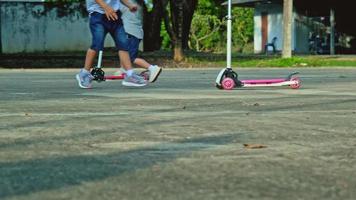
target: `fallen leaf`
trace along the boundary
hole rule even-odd
[[[252,149],[267,148],[267,146],[266,145],[258,144],[243,144],[245,148]]]

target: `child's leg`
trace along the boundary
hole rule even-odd
[[[128,86],[136,86],[134,87],[144,86],[148,83],[142,78],[144,77],[139,76],[133,72],[132,65],[128,51],[129,51],[128,42],[128,38],[126,33],[122,25],[118,21],[116,24],[115,22],[115,27],[114,31],[110,33],[114,39],[120,60],[120,63],[125,70],[126,70],[126,74],[125,78],[122,82],[123,85]]]
[[[104,41],[107,31],[104,26],[102,20],[104,16],[102,14],[98,13],[93,13],[90,17],[90,28],[92,36],[92,42],[91,46],[87,51],[85,61],[84,68],[80,70],[76,77],[79,87],[84,88],[90,88],[92,87],[91,83],[93,79],[93,77],[90,72],[90,70],[92,66],[98,51],[103,49]]]
[[[98,13],[93,13],[90,17],[89,21],[90,29],[92,37],[92,42],[90,47],[87,51],[86,56],[84,67],[88,71],[93,67],[94,61],[97,55],[97,52],[104,49],[104,42],[106,35],[109,31],[105,28],[106,20],[106,16],[102,14]]]
[[[143,68],[147,69],[152,65],[150,64],[145,60],[141,58],[137,58],[134,60],[134,64],[135,64]]]
[[[115,28],[116,29],[112,32],[110,32],[115,42],[116,47],[118,51],[118,54],[120,61],[121,66],[124,67],[125,70],[132,70],[132,65],[128,51],[129,51],[128,44],[128,40],[127,35],[121,23],[119,22],[116,23],[118,24],[114,24]]]
[[[134,61],[135,64],[139,66],[148,69],[150,73],[149,78],[149,82],[151,82],[151,83],[156,81],[162,70],[162,68],[157,66],[158,65],[152,65],[145,60],[141,58],[136,58]]]
[[[87,51],[85,61],[84,68],[88,71],[90,71],[91,67],[92,67],[97,54],[97,52],[96,51],[89,48]]]
[[[131,70],[132,68],[132,64],[130,60],[129,53],[127,51],[123,51],[121,49],[118,53],[118,55],[120,59],[120,63],[122,67],[124,67],[125,70]]]

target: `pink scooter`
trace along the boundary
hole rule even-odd
[[[222,70],[217,78],[216,83],[217,88],[221,89],[230,90],[231,90],[236,87],[262,87],[283,86],[288,86],[293,89],[297,89],[300,88],[301,84],[300,78],[295,75],[299,74],[299,72],[295,72],[289,75],[285,78],[265,79],[258,79],[240,80],[239,81],[238,76],[231,68],[227,68],[223,70]]]
[[[102,59],[103,51],[99,51],[98,59],[98,63],[96,67],[92,69],[91,73],[93,76],[95,81],[102,82],[100,81],[117,80],[121,80],[125,78],[126,74],[124,73],[123,73],[119,75],[105,75],[105,73],[102,69],[101,63],[102,65]],[[146,79],[147,81],[149,77],[148,70],[146,70],[140,73],[140,75]]]
[[[288,86],[293,89],[297,89],[301,86],[301,82],[299,78],[295,76],[298,72],[293,73],[287,76],[287,78],[266,79],[248,80],[239,80],[237,73],[232,70],[231,65],[231,45],[232,27],[231,6],[232,2],[229,0],[228,3],[227,27],[227,67],[221,70],[216,79],[215,84],[216,82],[216,87],[220,89],[231,90],[236,87],[264,87],[269,86],[267,87],[274,86]]]

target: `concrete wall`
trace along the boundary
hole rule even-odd
[[[63,51],[72,51],[85,50],[90,46],[91,38],[88,22],[88,16],[85,9],[85,2],[68,4],[62,5],[54,3],[34,2],[4,1],[0,1],[0,27],[1,49],[2,53],[22,53],[20,52],[30,53],[35,52],[54,51],[58,52]],[[113,40],[109,36],[105,44],[107,46],[114,46]]]
[[[281,52],[283,45],[283,6],[279,4],[259,4],[261,5],[256,5],[255,9],[254,18],[254,49],[255,53],[260,53],[263,51],[262,46],[262,37],[261,30],[262,26],[261,19],[261,13],[265,12],[268,13],[268,42],[272,42],[271,41],[273,37],[277,37],[276,49]],[[303,53],[308,53],[308,29],[302,24],[297,24],[293,19],[292,30],[292,50]],[[295,19],[298,14],[295,11],[293,14]]]

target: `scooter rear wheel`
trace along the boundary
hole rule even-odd
[[[147,70],[143,71],[140,73],[140,77],[141,75],[147,82],[149,79],[149,71]]]
[[[231,78],[227,77],[223,79],[222,84],[221,84],[224,90],[231,90],[236,86],[235,83],[235,81]]]
[[[296,84],[292,84],[289,86],[293,89],[297,89],[300,88],[301,84],[301,82],[299,78],[300,77],[295,77],[291,78],[291,81],[296,81]]]

